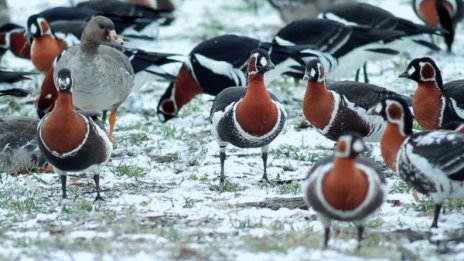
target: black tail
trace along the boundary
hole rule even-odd
[[[29,78],[24,76],[38,74],[34,72],[20,72],[6,71],[0,70],[0,83],[5,82],[9,83],[13,83],[24,80],[29,79],[31,78]]]
[[[169,73],[162,69],[160,66],[172,63],[182,63],[184,60],[181,55],[169,53],[152,52],[148,52],[143,50],[137,49],[127,49],[123,52],[129,57],[135,73],[139,72],[143,70],[150,73],[154,74],[160,77],[169,81],[175,80],[176,76]],[[151,69],[150,66],[156,66],[156,69]]]
[[[407,35],[409,36],[423,34],[428,34],[443,35],[447,33],[447,30],[440,28],[417,24],[405,19],[399,18],[398,19],[398,23],[395,29],[396,30],[402,31]]]
[[[9,88],[5,89],[0,89],[0,96],[6,96],[6,95],[18,97],[24,97],[28,95],[30,93],[27,91],[22,89],[16,88]]]
[[[435,44],[431,42],[425,40],[417,39],[413,39],[412,41],[427,48],[428,48],[433,51],[441,51],[441,48]]]
[[[285,66],[283,73],[292,77],[298,80],[302,79],[304,75],[306,63],[311,59],[318,58],[325,62],[325,64],[328,64],[328,70],[331,70],[333,66],[336,66],[336,60],[331,54],[323,52],[318,51],[311,45],[303,45],[283,46],[273,43],[262,43],[266,49],[266,46],[270,51],[270,57],[274,64],[279,65]]]
[[[364,27],[353,27],[353,31],[351,36],[347,42],[339,49],[333,54],[337,58],[342,56],[348,53],[354,49],[362,46],[368,44],[378,42],[386,42],[394,40],[406,35],[403,31],[392,30],[368,29]]]

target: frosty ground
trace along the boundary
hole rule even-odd
[[[298,179],[302,179],[315,161],[329,153],[335,145],[304,123],[301,106],[306,84],[283,77],[269,87],[283,102],[289,116],[284,132],[271,144],[268,174],[273,182],[266,184],[258,183],[263,170],[259,149],[239,149],[229,146],[227,150],[226,173],[230,184],[225,187],[218,186],[219,164],[218,147],[211,134],[208,119],[212,97],[205,95],[197,97],[180,111],[179,117],[164,124],[157,119],[155,110],[160,96],[167,86],[167,82],[152,82],[131,95],[121,108],[116,128],[112,160],[104,169],[101,180],[104,202],[94,204],[95,188],[91,177],[72,175],[68,180],[69,200],[61,200],[60,181],[55,174],[2,175],[0,186],[0,260],[185,260],[442,260],[464,260],[463,201],[448,201],[439,220],[440,228],[429,230],[433,213],[433,205],[426,196],[420,195],[421,202],[414,201],[410,189],[390,171],[385,172],[388,178],[388,200],[369,220],[362,249],[356,249],[356,230],[351,224],[335,222],[329,249],[321,249],[323,231],[313,210],[281,208],[276,210],[252,206],[246,203],[263,201],[273,198],[296,198],[301,196]],[[277,14],[264,0],[258,1],[259,10],[255,13],[247,1],[211,1],[187,0],[180,3],[176,21],[171,26],[159,29],[158,40],[151,42],[133,42],[128,45],[149,50],[187,54],[199,41],[224,33],[237,33],[269,41],[273,33],[284,25]],[[416,53],[369,65],[371,82],[405,94],[412,94],[416,84],[397,77]],[[445,81],[462,78],[464,31],[461,25],[458,30],[454,54],[440,53],[430,54],[442,69]],[[43,76],[39,75],[22,85],[33,93],[27,99],[3,99],[0,104],[1,114],[36,117],[33,102]],[[66,0],[33,3],[23,0],[9,2],[12,9],[13,21],[24,25],[28,16],[52,5],[68,5]],[[408,0],[386,1],[368,1],[417,22]],[[9,54],[2,59],[1,66],[16,70],[33,70],[29,62],[17,59]],[[378,144],[370,142],[368,155],[382,165]],[[284,185],[276,181],[295,180]],[[347,75],[346,79],[352,79],[354,75]]]

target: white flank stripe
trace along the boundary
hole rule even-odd
[[[450,98],[452,105],[455,111],[460,118],[464,119],[464,110],[460,108],[457,104],[456,100],[452,98]]]
[[[218,131],[218,125],[220,121],[225,114],[232,109],[235,103],[231,103],[223,110],[225,111],[218,111],[214,112],[211,119],[212,125],[211,130],[213,135],[220,144],[225,142],[220,138]]]
[[[329,122],[325,127],[325,128],[320,130],[323,135],[327,134],[327,133],[332,126],[334,120],[338,112],[340,103],[341,101],[340,96],[338,93],[331,91],[330,91],[334,99],[334,106]]]
[[[296,45],[292,42],[284,39],[278,36],[275,36],[274,39],[278,45],[283,46],[293,46]]]
[[[113,145],[108,136],[105,130],[101,129],[94,121],[93,119],[90,119],[90,124],[96,129],[98,137],[99,135],[103,141],[104,141],[106,154],[106,159],[104,162],[108,161],[109,160],[113,149]]]
[[[441,109],[440,107],[441,113],[439,115],[439,125],[440,127],[443,123],[443,118],[445,111],[446,102],[446,98],[442,95],[441,100]]]
[[[217,74],[223,75],[229,78],[234,81],[236,87],[237,86],[241,86],[246,84],[246,78],[244,73],[239,69],[234,68],[232,65],[226,62],[222,61],[218,61],[214,60],[202,55],[198,54],[194,54],[195,57],[198,61],[203,67],[208,69]]]
[[[333,13],[329,13],[331,12],[327,13],[321,14],[317,17],[319,18],[323,18],[334,21],[339,22],[346,25],[353,26],[358,26],[359,24],[352,22],[340,17]]]
[[[410,164],[412,164],[421,173],[415,173],[415,176],[408,175],[409,177],[423,180],[425,177],[433,183],[437,192],[433,193],[429,193],[435,203],[442,203],[448,198],[464,198],[464,182],[450,179],[445,172],[441,169],[444,166],[433,165],[425,158],[418,155],[413,152],[414,147],[410,143],[410,138],[406,139],[397,155],[397,167],[396,172],[401,176],[399,167],[408,159]],[[423,146],[426,145],[430,145],[440,140],[460,138],[455,136],[461,134],[455,134],[451,131],[446,131],[438,130],[429,133],[415,140],[419,144]]]

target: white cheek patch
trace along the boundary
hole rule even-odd
[[[261,57],[260,62],[261,66],[265,67],[266,65],[267,67],[267,61],[265,57]]]
[[[422,81],[435,81],[436,77],[436,74],[435,69],[430,63],[426,63],[422,62],[420,63],[419,63],[421,70],[420,76]],[[425,72],[423,71],[428,67],[430,67],[432,71],[430,77],[428,77],[424,76]]]
[[[337,143],[339,144],[344,143],[346,146],[344,150],[342,151],[340,151],[338,147],[335,150],[335,156],[344,158],[349,156],[349,152],[351,151],[351,136],[343,136],[339,138]]]
[[[398,125],[401,133],[405,136],[404,125],[405,127],[404,120],[404,114],[403,107],[398,102],[394,101],[387,101],[386,109],[387,121],[394,124]],[[399,120],[397,117],[396,119],[391,116],[389,112],[389,107],[392,106],[399,106],[397,107],[401,108],[401,114]]]
[[[378,103],[374,110],[375,112],[380,114],[382,110],[382,104],[379,103],[379,105]]]

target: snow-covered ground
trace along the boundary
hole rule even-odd
[[[356,247],[356,230],[351,224],[335,222],[329,249],[321,249],[323,233],[314,211],[283,208],[272,210],[267,208],[245,207],[239,204],[262,201],[268,198],[301,197],[298,182],[283,185],[258,183],[262,173],[262,163],[258,149],[238,149],[231,146],[227,148],[226,174],[230,183],[225,189],[218,186],[219,165],[218,146],[212,137],[208,120],[211,97],[204,95],[196,98],[181,110],[178,118],[163,124],[158,121],[155,111],[158,99],[167,86],[167,82],[154,82],[131,95],[121,108],[115,134],[115,150],[111,161],[104,169],[101,180],[104,202],[94,204],[95,188],[91,178],[83,176],[71,176],[68,180],[69,200],[61,200],[60,181],[56,174],[33,174],[18,176],[2,175],[0,186],[0,260],[289,260],[464,260],[462,201],[453,201],[445,206],[439,222],[441,228],[430,230],[434,206],[421,194],[422,203],[414,201],[410,190],[392,173],[387,170],[389,193],[383,207],[369,219],[364,244],[360,251]],[[283,24],[275,10],[265,0],[258,1],[259,10],[255,13],[247,1],[207,0],[187,0],[179,2],[175,23],[159,30],[159,38],[152,42],[130,42],[131,46],[149,50],[185,54],[201,40],[224,33],[244,34],[263,40],[270,40],[272,36]],[[304,83],[282,78],[269,86],[285,104],[289,119],[284,131],[271,145],[268,174],[272,180],[284,180],[301,179],[316,160],[326,155],[333,147],[333,143],[310,128],[300,128],[303,119],[301,105],[305,88]],[[392,60],[369,64],[371,82],[402,93],[411,94],[415,88],[415,83],[397,78],[415,54],[398,56]],[[464,43],[464,28],[459,26],[453,54],[441,53],[430,54],[442,69],[444,81],[463,78],[464,51],[461,47]],[[25,25],[28,16],[48,7],[69,4],[67,0],[41,1],[9,0],[13,22]],[[35,95],[22,100],[6,99],[0,105],[3,114],[36,116],[32,101],[37,93],[43,75],[23,84]],[[402,0],[367,0],[402,17],[419,22],[408,1]],[[16,70],[34,70],[30,62],[5,54],[0,66]],[[382,165],[378,144],[370,143],[371,157]]]

